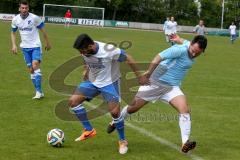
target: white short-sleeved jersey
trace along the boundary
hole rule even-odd
[[[121,75],[120,72],[119,66],[119,62],[122,62],[126,60],[126,56],[125,51],[118,48],[116,48],[112,45],[96,41],[95,42],[97,46],[97,53],[89,57],[83,56],[85,63],[88,67],[89,71],[89,81],[91,81],[95,86],[100,88],[108,85],[111,84],[119,79]]]
[[[168,23],[169,21],[170,20],[166,20],[164,23],[163,28],[164,33],[167,34],[169,33]]]
[[[20,48],[30,48],[41,47],[41,41],[40,41],[38,29],[42,29],[40,28],[44,27],[44,23],[42,21],[38,16],[31,13],[24,19],[19,14],[13,18],[11,28],[12,26],[12,32],[17,32],[15,31],[19,30],[21,38]]]
[[[230,33],[231,35],[235,35],[236,33],[236,25],[230,25],[229,30],[230,28]]]
[[[168,21],[166,26],[167,26],[168,29],[167,32],[164,33],[168,35],[175,34],[177,33],[177,22],[175,21]]]
[[[199,35],[204,35],[205,33],[205,26],[204,25],[200,26],[201,25],[196,25],[194,29],[194,33],[195,32]]]

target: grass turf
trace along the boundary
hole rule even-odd
[[[1,33],[0,46],[0,71],[1,75],[0,82],[0,106],[1,110],[0,123],[1,128],[0,135],[0,139],[1,143],[0,147],[1,159],[7,160],[14,159],[22,160],[31,159],[72,159],[125,159],[137,160],[140,159],[164,159],[168,160],[177,159],[191,159],[191,157],[183,154],[167,146],[126,126],[126,135],[129,142],[129,153],[123,156],[118,154],[117,147],[117,134],[108,135],[105,130],[108,123],[111,119],[108,114],[92,120],[91,122],[98,132],[95,138],[82,142],[77,143],[73,141],[82,132],[82,126],[76,121],[66,121],[62,120],[56,116],[55,111],[56,104],[62,100],[68,97],[58,93],[51,88],[49,84],[49,77],[57,68],[67,61],[74,57],[78,56],[78,52],[71,47],[77,35],[81,33],[87,33],[96,40],[107,42],[113,42],[117,44],[124,40],[132,41],[132,47],[126,51],[133,56],[137,61],[146,63],[151,61],[156,54],[169,46],[164,40],[164,36],[162,32],[156,32],[133,30],[126,30],[106,28],[80,27],[73,26],[67,29],[59,25],[46,25],[52,47],[51,51],[43,53],[43,62],[41,68],[43,75],[43,88],[46,97],[43,100],[35,101],[30,98],[34,95],[34,90],[20,50],[17,56],[10,54],[11,45],[10,42],[10,23],[0,22]],[[182,86],[184,92],[187,96],[189,105],[192,113],[192,128],[191,137],[198,142],[197,147],[192,153],[204,159],[211,159],[234,160],[240,159],[240,154],[239,150],[240,144],[239,138],[240,128],[239,122],[240,118],[240,93],[239,89],[240,67],[239,63],[240,55],[240,42],[238,39],[235,44],[231,45],[228,37],[222,37],[208,36],[208,47],[204,54],[198,58],[196,63],[190,71],[184,80]],[[178,125],[177,112],[169,106],[160,102],[149,104],[138,113],[133,116],[128,122],[180,146],[180,131]],[[66,140],[65,144],[63,148],[54,148],[48,145],[46,141],[46,133],[53,128],[60,128],[65,132]],[[76,86],[81,80],[81,69],[76,69],[69,74],[64,83]],[[191,39],[194,35],[186,34],[180,35],[187,39]],[[92,104],[99,104],[98,100],[94,100]],[[128,83],[127,80],[122,85]]]

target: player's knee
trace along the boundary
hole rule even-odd
[[[38,61],[34,61],[33,60],[32,65],[33,70],[35,70],[39,69],[40,65]]]
[[[120,114],[119,110],[115,109],[114,109],[110,111],[112,117],[114,118],[118,118],[120,115]]]
[[[115,113],[111,113],[111,116],[114,118],[118,118],[119,116],[119,114]]]
[[[34,71],[39,69],[39,66],[37,65],[32,65],[32,68]]]
[[[179,112],[179,113],[183,114],[188,113],[190,113],[190,111],[188,107],[189,106],[182,106],[184,107],[180,107]]]
[[[85,97],[81,95],[73,95],[69,98],[68,103],[68,105],[72,108],[77,106],[85,101]]]
[[[31,67],[30,69],[29,67],[29,71],[32,75],[34,73],[34,69]]]
[[[78,105],[79,105],[79,103],[76,99],[72,98],[70,98],[68,102],[68,105],[72,108]]]

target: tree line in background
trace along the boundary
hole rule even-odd
[[[45,3],[67,5],[73,5],[95,7],[100,7],[105,8],[105,19],[112,20],[128,21],[135,22],[158,23],[164,23],[165,19],[170,16],[174,16],[179,25],[196,25],[200,19],[204,19],[206,27],[221,27],[221,22],[222,0],[198,0],[201,5],[199,6],[196,0],[130,0],[67,0],[29,0],[30,6],[30,11],[38,15],[42,15],[43,4]],[[240,20],[240,0],[225,0],[224,24],[224,28],[228,28],[232,21],[236,21],[237,26]],[[18,13],[18,1],[14,0],[1,0],[0,5],[0,13]]]

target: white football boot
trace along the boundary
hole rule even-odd
[[[128,150],[128,142],[125,140],[120,140],[119,143],[119,153],[122,154],[126,154]]]
[[[44,97],[44,93],[42,93],[37,91],[36,94],[32,99],[40,99]]]

